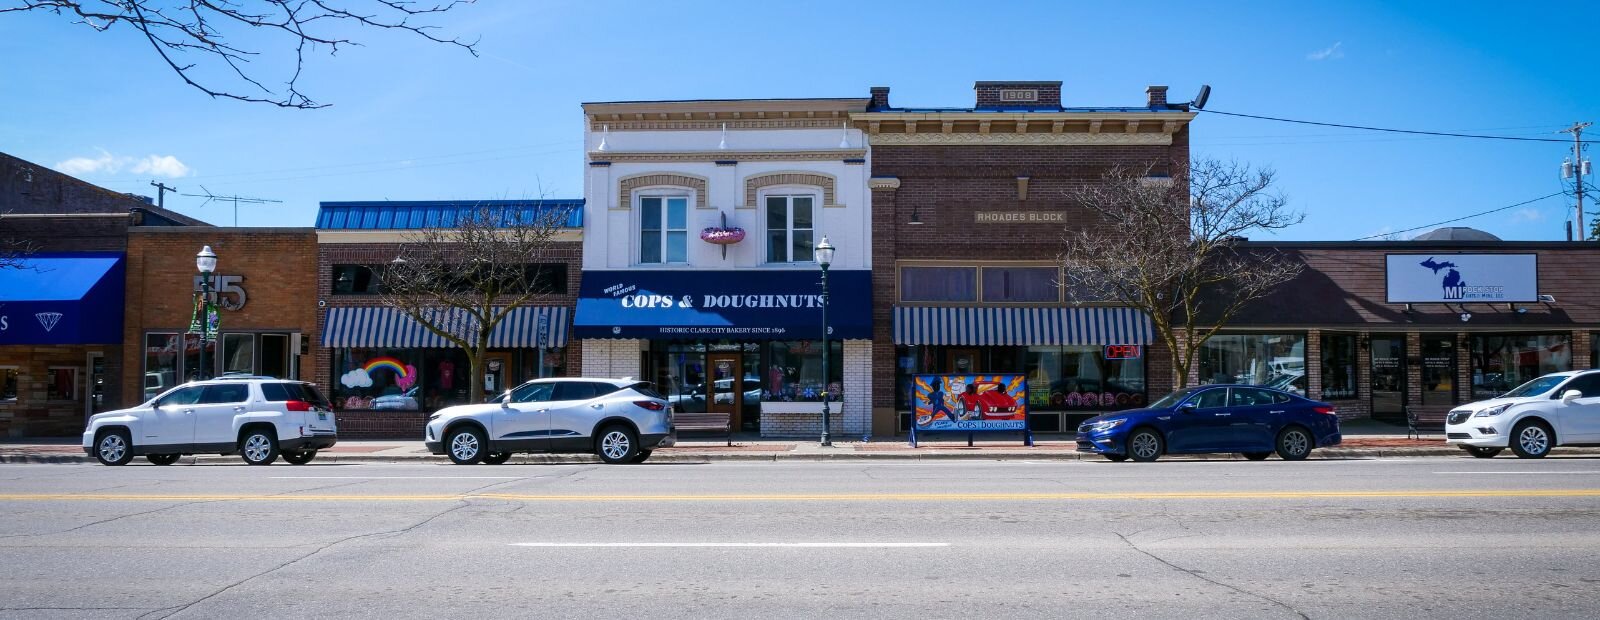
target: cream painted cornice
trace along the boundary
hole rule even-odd
[[[412,242],[419,231],[407,229],[391,229],[387,230],[317,230],[317,244],[337,245],[342,244],[396,244]],[[582,231],[578,229],[562,229],[550,239],[555,242],[577,242],[582,240]]]
[[[917,133],[878,133],[870,136],[869,141],[873,146],[890,145],[940,145],[944,144],[965,145],[989,144],[1020,145],[1170,145],[1173,138],[1171,134],[1160,133],[946,133],[921,132]]]
[[[844,118],[851,113],[864,111],[871,102],[870,98],[843,98],[839,99],[773,99],[676,101],[606,102],[585,103],[582,107],[585,114],[594,122],[694,120],[710,120],[721,121],[800,118]]]
[[[926,122],[1003,121],[1013,122],[1020,121],[1047,123],[1055,121],[1092,121],[1099,120],[1164,122],[1171,121],[1185,123],[1193,119],[1197,113],[1172,111],[1164,112],[1092,112],[1066,110],[1068,111],[984,112],[954,111],[950,112],[857,112],[850,115],[852,122],[903,122],[907,121]]]
[[[728,161],[837,161],[866,158],[866,149],[852,148],[848,149],[782,150],[744,151],[722,150],[700,151],[590,151],[587,156],[590,162],[602,161],[615,163],[628,162],[705,162]]]

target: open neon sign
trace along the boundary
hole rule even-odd
[[[1104,348],[1104,359],[1137,359],[1141,357],[1141,351],[1142,347],[1139,345],[1106,345]]]

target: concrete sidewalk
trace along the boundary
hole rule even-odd
[[[1036,435],[1036,446],[1025,447],[1019,439],[1007,441],[983,440],[969,447],[965,439],[944,435],[935,441],[921,441],[918,448],[910,448],[905,438],[886,438],[869,441],[837,441],[833,447],[823,448],[813,439],[778,440],[737,437],[731,447],[722,439],[693,438],[653,453],[650,462],[881,460],[921,460],[950,459],[987,460],[1101,460],[1099,455],[1077,453],[1074,440],[1064,435]],[[1467,457],[1460,449],[1446,445],[1440,433],[1429,434],[1418,440],[1388,433],[1346,435],[1341,446],[1316,450],[1312,459],[1437,456],[1442,457]],[[319,453],[314,463],[404,463],[426,462],[449,463],[447,457],[429,454],[420,441],[388,440],[347,440]],[[0,463],[95,463],[73,439],[12,440],[0,444]],[[583,463],[600,462],[592,455],[516,455],[511,462],[540,463]],[[238,456],[206,455],[182,459],[185,464],[212,464],[243,463]],[[1170,459],[1234,460],[1244,458],[1236,454],[1176,455]],[[1600,448],[1555,448],[1552,455],[1600,455]]]

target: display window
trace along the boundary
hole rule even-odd
[[[1232,384],[1259,385],[1305,396],[1307,386],[1305,360],[1305,334],[1220,334],[1212,337],[1201,345],[1197,361],[1200,384]]]
[[[418,411],[422,406],[419,383],[421,372],[419,366],[422,361],[418,350],[367,348],[334,349],[332,398],[336,407],[345,410],[377,410]]]
[[[1493,398],[1541,375],[1572,369],[1571,335],[1566,333],[1553,334],[1475,335],[1470,337],[1471,383],[1472,396],[1474,400]]]
[[[914,375],[956,373],[1023,373],[1026,380],[1029,411],[1109,411],[1140,407],[1146,403],[1146,382],[1145,347],[1138,345],[1089,345],[1006,347],[918,346],[897,346],[896,381],[897,404],[901,407],[909,407]]]
[[[1321,338],[1321,371],[1322,389],[1321,398],[1326,400],[1337,399],[1351,399],[1357,397],[1356,348],[1356,337],[1352,334],[1324,334]]]

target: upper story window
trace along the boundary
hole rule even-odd
[[[376,294],[381,292],[380,286],[381,278],[376,269],[370,266],[357,264],[334,264],[332,271],[332,293],[337,295],[348,294]]]
[[[640,198],[640,263],[687,263],[687,223],[688,197],[670,196],[645,196]]]
[[[766,214],[767,263],[810,262],[814,260],[814,214],[815,197],[811,195],[770,195],[765,198]]]
[[[1058,270],[1055,266],[1030,265],[901,265],[899,272],[899,298],[901,302],[1019,304],[1059,303],[1061,299]]]

